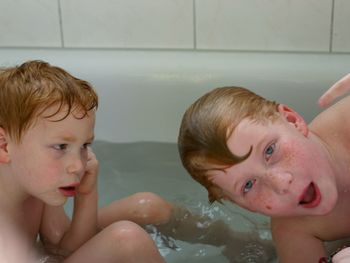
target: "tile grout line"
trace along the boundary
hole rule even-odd
[[[64,40],[63,28],[62,15],[61,4],[61,0],[57,0],[58,4],[58,8],[59,20],[60,31],[61,43],[61,47],[63,48],[65,47]]]
[[[330,33],[330,38],[329,49],[329,53],[332,53],[333,49],[333,41],[334,25],[334,16],[335,2],[336,1],[332,0],[331,14]]]
[[[196,31],[197,33],[196,26],[196,0],[193,0],[193,49],[196,50],[197,48],[197,44],[196,37],[197,39]]]

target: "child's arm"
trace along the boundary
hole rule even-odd
[[[323,242],[319,239],[313,235],[308,230],[303,227],[304,226],[303,222],[298,221],[289,219],[274,219],[271,224],[274,243],[275,245],[280,263],[296,263],[294,262],[302,263],[319,262],[319,259],[326,256],[326,251]]]
[[[328,105],[338,97],[342,96],[343,95],[350,90],[350,74],[348,74],[338,81],[333,85],[320,97],[318,102],[321,107],[325,107]]]
[[[88,157],[88,161],[86,171],[79,186],[77,194],[74,199],[74,208],[71,222],[65,213],[63,207],[54,207],[46,206],[45,208],[41,230],[41,233],[44,237],[44,242],[45,240],[52,244],[57,245],[60,249],[71,252],[75,250],[97,233],[97,185],[98,163],[95,156],[89,148]]]
[[[88,148],[88,161],[85,174],[82,179],[80,186],[79,184],[78,192],[74,199],[74,206],[72,218],[72,221],[68,230],[65,234],[60,242],[60,247],[70,251],[74,251],[97,233],[97,200],[98,202],[97,185],[98,163],[93,152]]]

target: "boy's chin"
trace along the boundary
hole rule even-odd
[[[314,208],[312,212],[314,212],[315,215],[323,216],[328,214],[332,212],[334,209],[336,205],[338,200],[338,196],[336,192],[335,194],[327,196],[324,196],[322,201],[321,202],[318,207]]]
[[[322,211],[324,215],[330,213],[336,207],[339,197],[337,189],[334,187],[333,189],[329,189],[326,196],[324,193],[322,203]]]
[[[42,200],[44,203],[50,206],[61,206],[65,205],[66,201],[67,203],[68,198],[66,197],[61,197],[61,198],[54,200]]]

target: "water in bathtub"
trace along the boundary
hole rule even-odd
[[[185,262],[218,263],[225,263],[229,262],[236,263],[270,263],[276,261],[275,252],[271,240],[268,219],[262,216],[253,214],[230,204],[209,204],[207,200],[207,194],[204,189],[194,182],[182,167],[178,156],[176,143],[139,142],[133,143],[113,143],[102,141],[96,141],[93,146],[94,151],[100,162],[99,191],[100,192],[99,205],[102,206],[112,201],[132,194],[136,192],[147,191],[156,193],[176,205],[174,216],[170,222],[162,226],[148,225],[146,229],[155,241],[160,251],[167,263]],[[72,204],[68,202],[66,208],[71,211]]]

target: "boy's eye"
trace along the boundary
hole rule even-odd
[[[91,143],[85,143],[84,145],[83,143],[82,149],[86,149],[91,146]]]
[[[59,144],[52,146],[55,148],[53,149],[59,150],[63,150],[67,149],[67,144]]]
[[[264,155],[265,155],[265,159],[268,160],[269,160],[273,153],[274,153],[275,147],[275,143],[274,143],[270,145],[266,148]]]
[[[248,180],[244,186],[243,192],[244,194],[248,192],[253,188],[255,181],[256,180],[249,180],[249,182]]]

